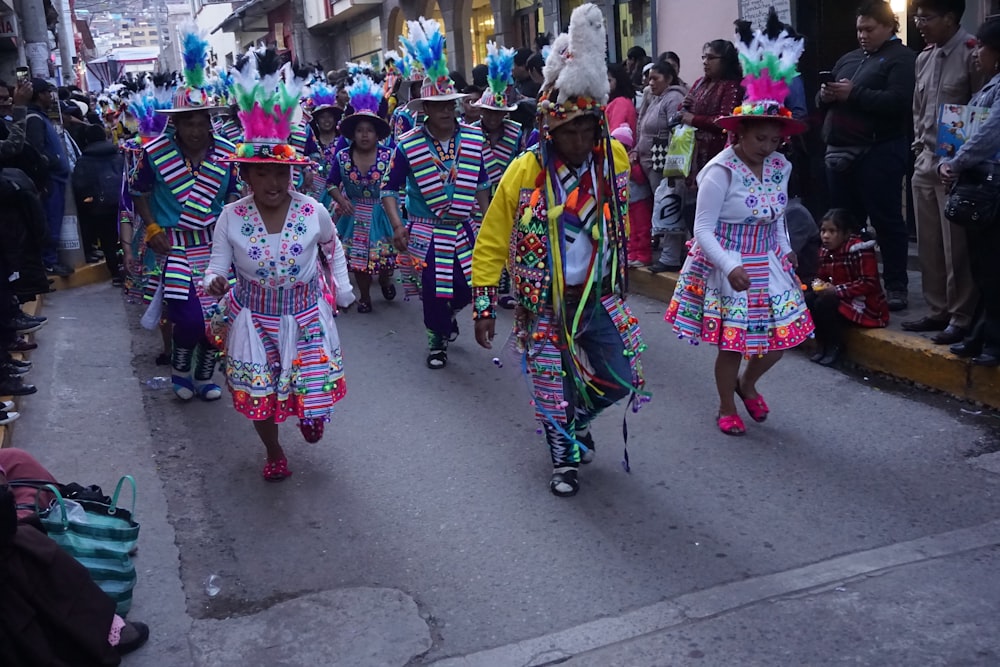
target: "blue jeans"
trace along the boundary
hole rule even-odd
[[[563,383],[564,397],[568,405],[566,411],[566,432],[570,435],[587,430],[591,423],[603,410],[630,394],[630,387],[622,386],[616,377],[631,383],[632,374],[630,359],[623,354],[625,350],[621,335],[607,312],[599,301],[568,308],[567,318],[573,317],[577,308],[585,308],[580,323],[581,328],[575,339],[576,345],[586,354],[595,376],[591,381],[602,391],[601,395],[590,387],[580,390],[568,371]],[[546,421],[543,425],[554,467],[577,464],[580,459],[579,445]],[[572,367],[568,354],[563,353],[563,368],[568,369]]]
[[[887,290],[906,291],[908,283],[907,271],[908,233],[902,211],[903,181],[907,171],[909,144],[905,136],[873,145],[867,153],[857,158],[849,169],[839,172],[826,168],[832,207],[849,209],[860,226],[869,218],[876,232],[883,263],[883,279]]]
[[[55,180],[50,180],[48,191],[44,201],[44,207],[50,238],[43,252],[43,260],[46,267],[51,266],[58,263],[62,224],[65,213],[65,203],[66,183]]]

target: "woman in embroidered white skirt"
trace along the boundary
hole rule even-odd
[[[242,163],[241,174],[253,194],[227,206],[217,220],[211,259],[204,279],[206,291],[215,296],[227,295],[222,309],[229,321],[224,345],[227,381],[236,409],[251,420],[268,453],[263,475],[267,481],[280,481],[291,474],[278,435],[278,425],[289,417],[298,417],[306,441],[318,442],[335,403],[345,395],[346,387],[333,305],[324,297],[324,280],[335,295],[337,304],[344,308],[353,302],[344,253],[328,211],[314,199],[291,190],[291,168],[308,162],[279,138],[273,137],[275,127],[288,127],[287,117],[295,110],[256,102],[248,109],[240,109],[247,142],[239,145],[232,161]],[[236,270],[236,283],[232,291],[226,277],[231,266]],[[325,254],[321,244],[329,244],[330,256]]]

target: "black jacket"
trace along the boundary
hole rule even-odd
[[[826,112],[823,128],[823,138],[827,144],[835,146],[867,146],[902,137],[909,137],[912,133],[912,100],[915,87],[915,67],[916,53],[896,38],[886,42],[878,51],[868,54],[860,49],[849,52],[839,59],[833,71],[833,80],[849,79],[855,84],[847,102],[828,104],[822,103],[817,96],[817,105]]]
[[[117,212],[121,195],[124,173],[124,159],[115,145],[109,141],[99,141],[86,146],[78,160],[72,176],[73,190],[79,214],[84,216],[92,213],[101,214],[110,210]]]

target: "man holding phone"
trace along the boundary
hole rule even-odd
[[[883,278],[890,310],[897,311],[908,307],[907,276],[908,234],[902,212],[902,188],[908,165],[909,133],[915,77],[915,53],[898,39],[899,20],[886,0],[865,0],[856,12],[856,28],[860,48],[843,55],[832,70],[832,80],[822,85],[816,102],[824,113],[823,138],[827,146],[825,162],[832,206],[850,210],[859,225],[869,220],[876,231],[883,260]]]

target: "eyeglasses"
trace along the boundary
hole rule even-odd
[[[915,25],[919,27],[927,24],[941,17],[940,15],[918,15],[913,17],[913,21]]]

